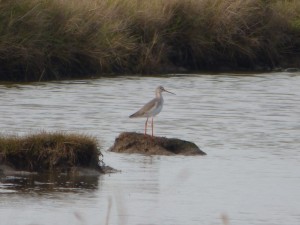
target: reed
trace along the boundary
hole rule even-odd
[[[0,136],[0,164],[6,164],[18,170],[39,171],[37,172],[46,171],[67,171],[73,167],[84,167],[98,169],[99,157],[100,152],[97,147],[98,143],[95,138],[79,134],[69,134],[61,132],[56,132],[52,133],[46,132],[42,132],[34,134],[29,134],[25,136],[18,136],[14,135],[8,136],[4,135]]]
[[[252,69],[258,66],[269,67],[279,66],[282,62],[298,56],[300,51],[300,2],[296,0],[172,0],[165,1],[159,0],[146,1],[142,0],[89,0],[85,1],[75,0],[0,0],[0,80],[39,80],[62,79],[99,74],[124,73],[149,73],[162,72],[183,67],[192,70],[223,68],[228,67],[234,69],[244,68]]]

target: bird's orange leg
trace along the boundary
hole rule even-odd
[[[153,136],[153,116],[152,118],[152,138]]]
[[[147,131],[147,129],[148,117],[147,118],[147,119],[145,123],[145,128],[144,135],[146,135]]]

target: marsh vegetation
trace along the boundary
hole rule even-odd
[[[0,80],[24,81],[57,79],[117,73],[153,73],[185,70],[240,69],[270,68],[297,64],[300,47],[300,2],[296,0],[191,0],[187,1],[179,0],[163,1],[159,0],[148,1],[132,0],[89,0],[85,1],[75,0],[0,0]]]
[[[18,170],[35,171],[39,172],[44,171],[67,171],[74,167],[84,167],[88,168],[99,169],[99,155],[101,154],[98,148],[98,143],[95,138],[80,134],[70,134],[59,132],[50,133],[48,132],[38,132],[40,133],[30,134],[23,136],[12,135],[8,136],[4,135],[0,135],[0,164],[4,164],[12,167]]]

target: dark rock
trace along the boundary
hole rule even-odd
[[[120,172],[120,171],[113,168],[109,166],[103,165],[97,168],[93,168],[79,167],[72,167],[69,172],[74,175],[81,176],[93,176],[101,174],[105,174],[112,173]]]
[[[275,69],[274,67],[272,71],[275,72],[281,72],[285,70],[281,67],[275,67]]]
[[[152,137],[149,135],[145,135],[140,133],[128,132],[123,132],[117,137],[113,146],[109,150],[109,151],[121,153],[137,153],[151,155],[206,155],[206,153],[200,150],[196,144],[187,141],[174,138],[158,137]]]
[[[76,167],[78,166],[71,167],[66,171],[61,171],[58,169],[52,172],[64,173],[66,172],[70,174],[81,176],[92,176],[102,174],[121,172],[109,166],[103,165],[101,165],[96,168],[80,167]],[[3,176],[12,176],[25,175],[29,175],[38,174],[38,172],[27,171],[23,170],[18,170],[14,168],[11,166],[4,164],[0,164],[0,177]]]
[[[37,174],[37,172],[26,171],[22,170],[17,170],[11,166],[4,164],[0,164],[0,176],[11,176],[24,175],[28,175]]]
[[[300,70],[300,68],[287,68],[283,71],[286,72],[299,72]]]

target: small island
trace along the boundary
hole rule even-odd
[[[109,151],[121,153],[136,153],[148,155],[183,155],[187,156],[194,155],[206,155],[206,153],[199,149],[197,145],[191,142],[174,138],[158,137],[132,132],[123,132],[115,139],[115,143],[109,150]]]
[[[99,156],[102,155],[99,149],[99,144],[96,138],[85,135],[72,133],[72,134],[61,132],[43,132],[21,136],[16,135],[4,136],[0,136],[0,172],[8,168],[18,171],[41,172],[49,171],[52,172],[68,172],[77,168],[89,169],[101,173],[105,173],[105,167],[100,166]]]

